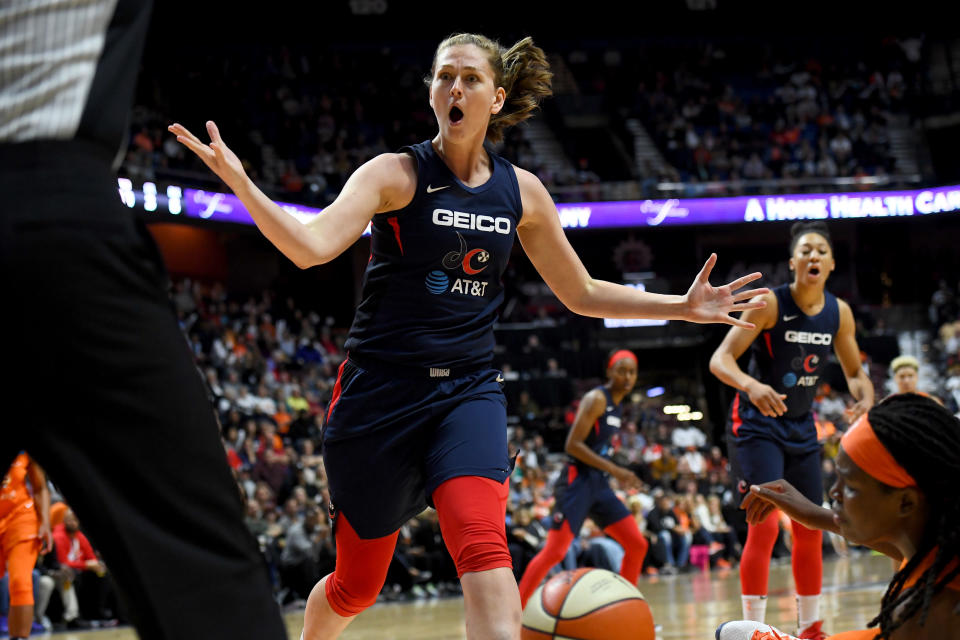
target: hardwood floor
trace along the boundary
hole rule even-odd
[[[736,570],[642,579],[639,587],[649,602],[656,621],[662,627],[657,637],[663,640],[712,640],[714,630],[721,621],[740,618],[739,577]],[[878,610],[881,597],[893,572],[890,560],[882,556],[861,555],[848,558],[831,558],[824,562],[824,595],[821,606],[825,632],[832,633],[865,627]],[[457,598],[376,605],[361,615],[341,637],[345,640],[453,640],[465,638],[463,627],[462,600]],[[796,612],[790,564],[786,563],[771,567],[770,589],[766,621],[790,633],[796,633]],[[137,636],[130,628],[54,634],[48,637],[58,640],[134,640]],[[289,639],[298,640],[303,624],[302,611],[286,614]]]

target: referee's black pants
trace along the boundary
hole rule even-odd
[[[117,581],[141,639],[278,639],[287,637],[257,545],[243,523],[240,493],[226,462],[214,412],[167,297],[165,269],[145,228],[118,199],[116,177],[110,170],[110,154],[91,144],[73,141],[0,145],[0,331],[4,354],[0,401],[5,409],[0,438],[0,465],[4,470],[18,451],[27,450],[58,486]]]

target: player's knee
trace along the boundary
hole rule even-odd
[[[335,572],[328,577],[325,585],[328,604],[339,615],[343,617],[351,617],[357,615],[374,604],[383,585],[367,575],[352,574],[345,577]]]
[[[812,548],[818,551],[822,545],[822,531],[810,529],[803,526],[798,523],[793,523],[792,530],[795,547]]]
[[[465,573],[514,566],[507,544],[503,513],[508,490],[506,484],[482,477],[464,476],[445,481],[432,495],[437,509],[445,542],[460,577]]]
[[[641,534],[630,538],[625,546],[624,552],[641,555],[645,555],[649,547],[649,543],[644,536]]]
[[[502,532],[494,530],[487,530],[479,527],[461,534],[455,545],[447,545],[457,568],[459,577],[468,572],[476,572],[505,567],[512,567],[512,559]]]
[[[566,546],[556,545],[552,545],[548,543],[541,552],[544,556],[547,562],[551,563],[551,566],[561,561],[565,557],[567,550]]]
[[[34,603],[32,579],[31,575],[21,576],[15,576],[11,575],[9,584],[10,606],[32,606]]]
[[[749,526],[748,542],[752,544],[756,544],[773,547],[776,541],[779,531],[779,519],[772,514],[763,521],[757,524]]]

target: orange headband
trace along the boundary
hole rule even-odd
[[[634,353],[628,350],[618,350],[609,359],[607,368],[609,369],[613,367],[616,362],[621,359],[626,358],[632,359],[634,363],[637,363],[637,359]]]
[[[895,459],[877,437],[871,425],[866,414],[865,414],[853,424],[842,437],[841,444],[846,454],[853,460],[855,464],[872,477],[883,483],[896,488],[903,488],[917,485],[917,483]]]

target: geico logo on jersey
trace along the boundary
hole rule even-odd
[[[824,345],[828,345],[832,344],[832,334],[828,333],[820,333],[790,330],[785,332],[785,338],[786,342],[803,344]]]
[[[506,217],[495,217],[487,215],[441,209],[437,208],[433,212],[432,220],[435,225],[488,232],[494,232],[507,235],[511,232],[512,224],[511,219]]]

